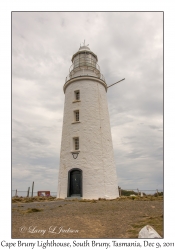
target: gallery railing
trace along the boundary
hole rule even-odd
[[[82,69],[82,72],[81,70],[79,74],[76,73],[76,76],[72,75],[71,73],[66,77],[65,82],[65,83],[71,79],[78,77],[83,76],[95,77],[105,82],[105,77],[102,75],[104,74],[98,73],[99,74],[95,76],[91,75],[88,75],[86,71],[85,73]]]
[[[83,66],[83,68],[85,67],[92,68],[94,71],[94,69],[100,71],[100,67],[96,62],[92,60],[87,58],[88,59],[79,60],[75,60],[74,62],[70,67],[69,72],[76,70],[74,71],[77,71],[80,67],[80,70]]]

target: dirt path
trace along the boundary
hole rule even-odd
[[[138,233],[143,226],[148,224],[154,227],[162,237],[163,235],[163,227],[161,221],[163,213],[163,201],[159,200],[155,201],[123,200],[119,201],[115,200],[109,201],[95,201],[91,202],[58,200],[53,202],[17,203],[12,204],[12,238],[41,238],[49,239],[60,238],[74,238],[78,239],[82,238],[86,239],[105,238],[111,239],[114,238],[137,238],[138,234]],[[40,212],[33,212],[35,211],[30,209],[38,209]]]

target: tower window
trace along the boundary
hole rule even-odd
[[[75,150],[79,150],[79,138],[77,137],[75,138],[74,139],[74,148]]]
[[[76,91],[75,92],[75,100],[80,100],[80,91],[78,90]]]
[[[77,110],[75,111],[74,112],[75,121],[79,121],[79,110]]]

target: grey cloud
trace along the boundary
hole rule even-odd
[[[152,129],[154,129],[158,130],[160,128],[158,126],[150,125],[148,126]]]

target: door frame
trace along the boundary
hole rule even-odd
[[[83,185],[82,186],[83,178],[83,171],[81,169],[77,168],[73,168],[69,170],[68,173],[68,184],[67,193],[67,197],[71,197],[70,193],[71,195],[70,188],[71,188],[70,185],[70,180],[71,180],[70,176],[72,171],[78,170],[80,173],[80,197],[84,196],[82,195],[83,193],[83,189],[82,191]]]

